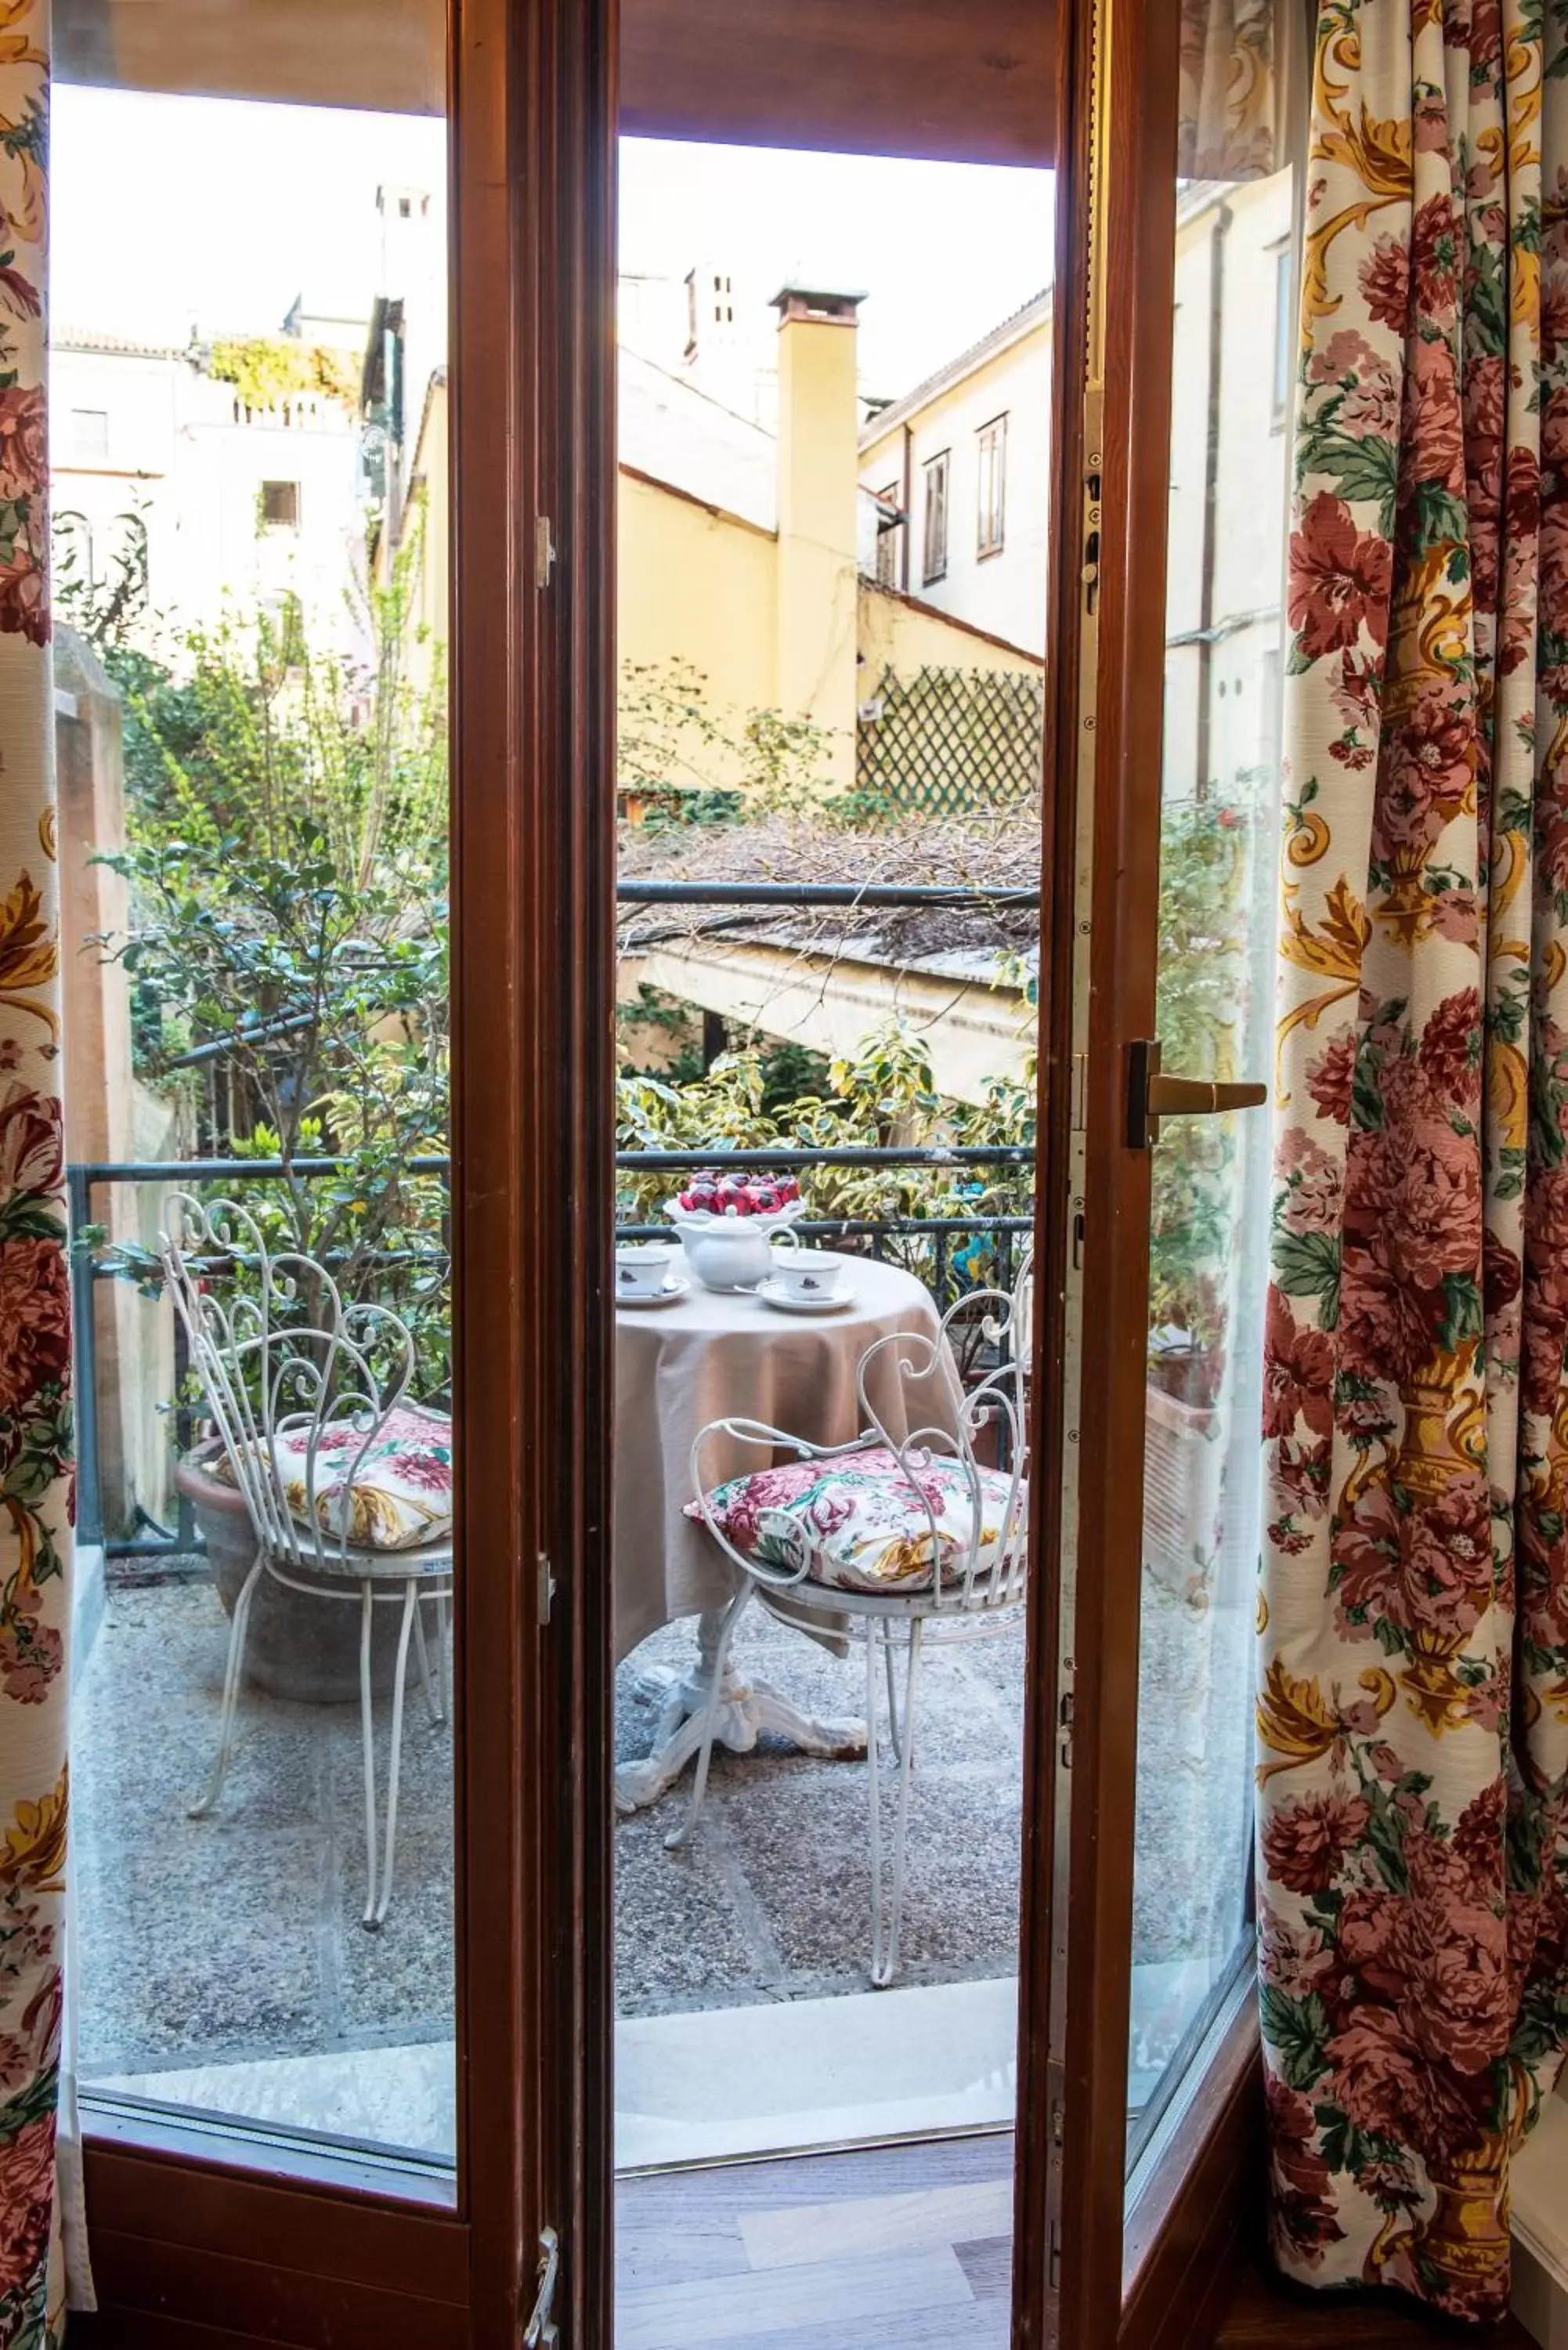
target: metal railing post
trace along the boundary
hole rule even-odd
[[[104,1538],[99,1455],[96,1328],[93,1262],[81,1235],[90,1219],[91,1177],[89,1169],[68,1165],[67,1173],[74,1361],[72,1388],[76,1461],[78,1538],[84,1543],[101,1544]]]

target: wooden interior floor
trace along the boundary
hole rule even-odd
[[[617,2187],[617,2350],[1009,2350],[1012,2143],[1008,2134],[848,2154],[815,2157],[625,2179]],[[1532,2338],[1513,2320],[1486,2334],[1434,2323],[1393,2303],[1321,2301],[1282,2286],[1260,2261],[1243,2268],[1211,2350],[1416,2350],[1415,2345],[1469,2344],[1471,2350],[1535,2350]]]
[[[1471,2345],[1471,2350],[1537,2350],[1533,2339],[1514,2319],[1486,2332],[1436,2323],[1391,2302],[1332,2302],[1293,2292],[1280,2283],[1259,2262],[1240,2276],[1231,2304],[1215,2336],[1214,2350],[1415,2350],[1417,2345]]]
[[[1010,2324],[1012,2142],[1005,2134],[849,2154],[806,2158],[626,2179],[617,2187],[617,2350],[1007,2350]]]

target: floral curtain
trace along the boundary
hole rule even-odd
[[[0,2345],[41,2350],[62,2338],[64,2288],[55,2186],[66,1837],[66,1639],[68,1622],[70,1464],[68,1293],[64,1212],[51,665],[48,643],[43,306],[48,64],[47,0],[0,0]]]
[[[1181,0],[1178,172],[1180,179],[1240,181],[1264,176],[1280,167],[1281,79],[1275,17],[1280,0]]]
[[[1552,2087],[1568,2036],[1568,0],[1320,0],[1310,150],[1292,539],[1276,1173],[1264,1412],[1273,1491],[1263,1561],[1259,1735],[1262,2008],[1271,2117],[1272,2235],[1282,2266],[1304,2282],[1397,2285],[1461,2318],[1497,2316],[1507,2304],[1509,2159]]]

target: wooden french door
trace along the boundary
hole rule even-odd
[[[614,0],[453,0],[449,48],[452,1010],[452,1203],[456,1444],[456,2177],[400,2180],[396,2165],[330,2147],[272,2155],[262,2131],[234,2144],[171,2113],[109,2125],[87,2113],[86,2198],[99,2315],[78,2325],[89,2340],[193,2350],[277,2342],[317,2350],[499,2350],[524,2341],[608,2341],[608,1774],[606,1259],[610,1230],[612,841],[609,598],[613,578]],[[224,97],[360,99],[356,57],[379,57],[371,104],[402,105],[399,71],[432,39],[424,15],[324,10],[318,24],[251,22],[252,62],[228,70],[176,5],[147,16],[105,8],[67,35],[85,78]]]
[[[1258,1534],[1259,1382],[1266,1270],[1269,1024],[1289,394],[1300,239],[1300,24],[1286,5],[1272,14],[1272,147],[1212,185],[1179,140],[1183,10],[1159,0],[1078,0],[1064,30],[1059,199],[1055,592],[1047,793],[1054,806],[1051,1029],[1042,1101],[1044,1250],[1061,1284],[1046,1348],[1057,1420],[1041,1430],[1047,1620],[1038,1622],[1032,1799],[1042,1850],[1026,1900],[1018,2230],[1018,2340],[1074,2349],[1199,2342],[1247,2212],[1262,2116],[1251,1987],[1251,1649]],[[1207,1950],[1168,2000],[1187,2025],[1135,2081],[1128,2046],[1149,2006],[1148,1936],[1179,1873],[1222,1877]],[[1182,1669],[1168,1627],[1184,1611],[1213,1686],[1208,1719],[1179,1743],[1159,1686]],[[1175,1753],[1223,1792],[1185,1846],[1159,1812]],[[1173,1167],[1210,1219],[1195,1238],[1170,1208]],[[1187,899],[1176,868],[1183,851],[1209,859]],[[1137,2160],[1168,2113],[1160,2160]]]
[[[170,2128],[87,2148],[104,2343],[501,2350],[527,2339],[542,2280],[566,2350],[611,2350],[609,1327],[606,1271],[612,1231],[616,0],[452,0],[451,78],[454,1209],[459,1480],[458,2166],[450,2208],[419,2205],[347,2160],[262,2173]],[[1059,185],[1043,959],[1035,1539],[1025,1811],[1014,2340],[1028,2350],[1176,2341],[1193,2250],[1213,2240],[1233,2184],[1231,2108],[1142,2272],[1158,2324],[1123,2321],[1128,2032],[1136,1813],[1141,1449],[1147,1366],[1149,1155],[1127,1136],[1131,1047],[1154,1035],[1179,11],[1168,0],[1015,0],[978,50],[966,27],[974,152],[996,161],[1055,157]],[[841,39],[842,9],[755,10],[778,72],[752,69],[747,104],[734,28],[749,12],[645,4],[643,130],[831,142],[808,71],[785,72],[803,19]],[[890,142],[940,73],[951,13],[898,11],[906,39],[879,83],[862,11],[860,41],[830,56],[834,125],[867,75]],[[950,125],[902,151],[961,152]],[[1054,37],[1054,109],[1033,72]],[[1082,1298],[1095,1298],[1095,1345],[1082,1344]]]

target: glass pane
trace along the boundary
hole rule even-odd
[[[69,1135],[80,1346],[80,1554],[73,1742],[81,2080],[88,2107],[222,2116],[223,2150],[286,2167],[327,2141],[410,2156],[429,2193],[448,2196],[454,2143],[451,1307],[447,1170],[445,131],[414,18],[389,37],[329,4],[291,41],[275,13],[109,7],[93,50],[63,65],[105,86],[55,90],[52,382],[62,837],[70,916]]]
[[[1153,1148],[1128,2158],[1143,2145],[1251,1948],[1251,1692],[1259,1506],[1262,1313],[1267,1282],[1269,1120],[1263,1107],[1214,1118],[1166,1119]],[[1221,1079],[1270,1079],[1284,539],[1289,472],[1283,389],[1291,377],[1296,172],[1286,169],[1182,184],[1178,192],[1156,1028],[1166,1073]]]
[[[846,1448],[867,1424],[856,1378],[893,1436],[935,1427],[950,1451],[959,1422],[930,1368],[946,1310],[957,1370],[974,1388],[1006,1352],[980,1320],[1018,1277],[1032,1213],[1052,307],[1045,294],[1054,182],[1044,172],[626,139],[621,149],[618,580],[619,1126],[616,1475],[618,2158],[622,2169],[1010,2124],[1013,2113],[1024,1644],[1022,1604],[926,1607],[911,1666],[915,1562],[875,1565],[919,1527],[869,1514],[898,1485],[851,1467],[819,1514],[863,1544],[865,1575],[788,1596],[752,1583],[688,1503],[734,1476],[802,1468],[787,1440]],[[727,1609],[742,1595],[702,1813],[687,1835],[694,1757]],[[1017,1455],[999,1412],[977,1439],[1003,1496]],[[881,1838],[881,1967],[892,1988],[874,1991],[873,1801]],[[727,1417],[784,1431],[751,1446],[721,1426],[692,1461],[698,1431]],[[1007,2228],[1006,2180],[994,2176],[987,2206]],[[919,1758],[900,1808],[901,1752]],[[867,1496],[862,1536],[842,1514]]]

